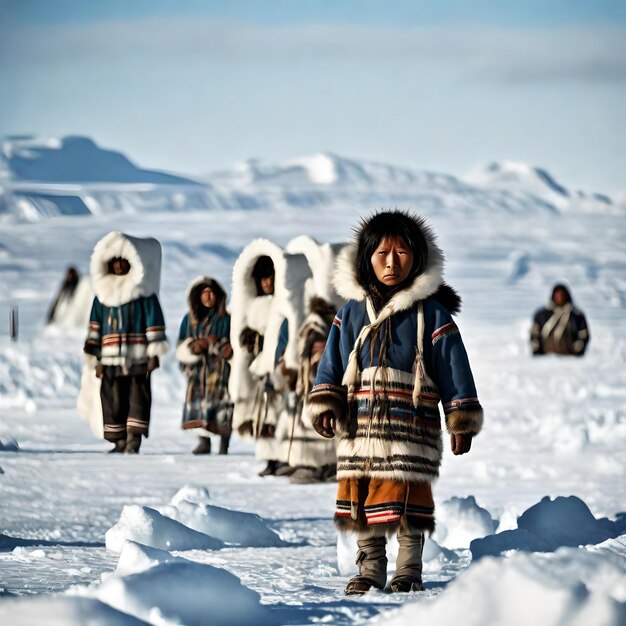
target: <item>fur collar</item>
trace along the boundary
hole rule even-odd
[[[443,284],[444,255],[436,243],[435,238],[431,231],[425,227],[423,231],[428,247],[428,263],[425,271],[416,277],[412,283],[392,296],[385,308],[390,307],[396,312],[409,309],[416,301],[423,300],[432,295],[436,294]],[[340,296],[347,300],[355,300],[361,302],[366,300],[367,294],[362,285],[358,282],[355,268],[357,247],[355,243],[343,248],[338,257],[334,279],[334,286]]]

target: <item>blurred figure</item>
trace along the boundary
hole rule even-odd
[[[231,397],[234,402],[233,426],[241,437],[252,437],[255,441],[255,452],[257,459],[266,462],[266,467],[260,472],[261,476],[275,475],[283,462],[283,443],[277,439],[276,430],[280,410],[276,403],[281,399],[274,391],[269,372],[263,367],[264,349],[274,353],[275,346],[268,345],[267,336],[275,300],[275,281],[276,273],[274,259],[282,254],[280,248],[264,240],[254,240],[243,250],[233,269],[233,288],[231,342],[234,352],[230,383]]]
[[[540,355],[551,353],[565,355],[580,356],[584,354],[590,337],[586,319],[583,313],[573,305],[571,294],[565,284],[556,284],[553,289],[550,301],[547,306],[540,309],[535,313],[530,335],[530,339],[533,355]]]
[[[46,324],[63,328],[84,328],[88,322],[93,293],[88,278],[82,278],[76,267],[70,266],[66,271],[65,276],[55,299],[49,310]]]
[[[288,342],[289,326],[287,320],[283,321],[277,354],[277,367],[285,383],[283,388],[287,398],[293,397],[292,401],[285,402],[291,424],[289,438],[288,463],[295,470],[291,473],[290,482],[299,484],[318,482],[335,479],[336,471],[336,452],[334,442],[319,436],[314,429],[308,415],[307,397],[313,387],[328,335],[337,309],[335,305],[319,297],[313,297],[308,305],[309,313],[298,330],[297,337],[298,356],[299,360],[297,371],[286,367],[283,355]]]
[[[209,454],[211,450],[210,432],[221,436],[219,454],[227,454],[232,428],[232,404],[229,399],[228,386],[230,371],[229,361],[233,352],[230,343],[230,316],[226,310],[226,293],[219,283],[211,278],[203,276],[193,280],[188,290],[188,311],[181,323],[176,353],[181,369],[188,381],[182,420],[182,429],[198,429],[200,440],[192,454]]]

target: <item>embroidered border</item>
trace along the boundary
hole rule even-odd
[[[431,336],[432,344],[433,346],[439,341],[450,335],[455,334],[460,332],[455,322],[451,322],[434,331]]]

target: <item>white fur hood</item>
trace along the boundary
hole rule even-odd
[[[147,296],[159,293],[161,264],[161,247],[159,242],[152,238],[138,238],[116,231],[109,233],[97,243],[91,256],[90,271],[94,291],[101,303],[107,306],[121,306],[141,296]],[[128,274],[120,276],[109,273],[108,268],[108,261],[114,257],[122,257],[127,259],[131,266]]]

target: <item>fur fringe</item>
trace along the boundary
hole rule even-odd
[[[447,429],[450,434],[466,434],[477,435],[482,428],[483,422],[483,408],[468,410],[459,409],[452,411],[446,415],[446,425]]]
[[[197,363],[201,360],[201,356],[192,352],[190,348],[190,344],[194,341],[193,337],[189,337],[179,343],[176,349],[176,358],[178,362],[184,365],[193,365]]]
[[[160,357],[166,354],[169,348],[168,340],[164,340],[162,341],[157,341],[149,343],[146,348],[146,354],[149,358],[157,356]]]
[[[338,425],[346,425],[348,416],[347,395],[344,387],[337,387],[330,385],[317,385],[309,395],[307,401],[307,411],[312,425],[316,432],[323,436],[322,421],[323,414],[327,412],[332,412]]]
[[[423,532],[432,535],[435,529],[435,518],[423,518],[411,516],[410,520],[407,516],[402,516],[399,522],[384,523],[372,525],[368,525],[366,519],[359,519],[355,520],[350,517],[334,515],[334,524],[337,530],[341,533],[349,533],[358,534],[359,539],[374,536],[384,536],[391,537],[400,530],[406,531]]]

